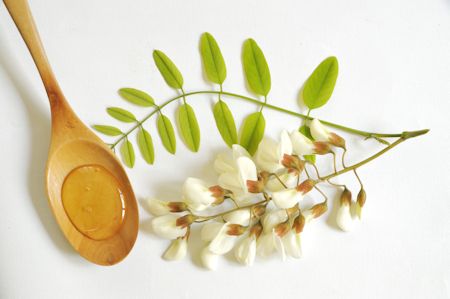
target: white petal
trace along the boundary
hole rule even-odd
[[[245,148],[238,144],[234,144],[233,146],[232,144],[233,159],[236,160],[240,157],[246,157],[250,158],[251,157],[247,150]]]
[[[274,245],[275,249],[279,252],[283,261],[287,260],[286,259],[286,253],[282,239],[277,235],[273,232],[272,235]]]
[[[201,239],[206,242],[209,242],[213,240],[219,233],[222,228],[225,224],[224,223],[214,222],[209,222],[204,225],[203,226],[201,230]]]
[[[242,187],[239,174],[237,172],[231,173],[224,173],[219,176],[218,180],[218,184],[223,188],[231,191],[234,193],[242,193],[241,187]]]
[[[273,236],[271,231],[270,233],[265,233],[260,236],[257,241],[257,252],[260,256],[265,257],[269,256],[274,250],[275,249]]]
[[[244,265],[246,265],[251,266],[253,263],[255,258],[256,252],[256,240],[254,236],[250,236],[252,237],[247,237],[242,239],[240,243],[236,246],[235,251],[235,257],[238,262]]]
[[[223,216],[223,218],[226,222],[235,224],[239,224],[244,226],[248,226],[251,214],[250,213],[250,209],[242,209],[232,212],[228,213]]]
[[[267,191],[274,192],[284,190],[285,188],[276,177],[272,176],[271,177],[267,182],[265,187]],[[288,172],[278,175],[280,179],[286,186],[290,187],[295,185],[296,184],[297,176],[293,173],[289,173]]]
[[[362,207],[357,203],[359,202],[352,202],[352,208],[351,206],[352,215],[354,215],[354,217],[358,217],[359,220],[361,220],[362,216]]]
[[[190,177],[186,179],[186,180],[183,186],[183,192],[184,200],[191,209],[199,208],[204,209],[204,206],[208,206],[212,204],[216,199],[212,194],[212,193],[209,189],[208,185],[203,181],[195,178]]]
[[[329,141],[330,132],[329,134],[329,132],[318,119],[313,119],[313,120],[310,125],[311,134],[314,139],[314,140],[319,141],[325,141],[325,142]]]
[[[224,153],[218,154],[214,162],[214,169],[220,174],[228,172],[231,172],[235,170],[235,164],[230,152],[228,152]]]
[[[262,170],[270,172],[275,172],[283,167],[280,164],[280,159],[278,151],[279,151],[279,144],[271,138],[265,137],[260,143],[257,151],[255,155],[255,160],[259,168]]]
[[[239,172],[241,183],[241,187],[245,194],[246,192],[247,194],[247,180],[257,181],[257,172],[256,167],[254,163],[250,158],[246,157],[241,157],[236,160],[236,162]]]
[[[278,224],[287,220],[287,215],[285,210],[274,210],[276,211],[271,211],[265,214],[265,215],[262,222],[264,232],[267,233],[271,233],[274,227]]]
[[[172,241],[172,242],[166,251],[163,256],[164,259],[169,260],[179,260],[185,257],[186,256],[187,248],[187,242],[185,238],[178,238]]]
[[[305,211],[302,211],[302,213],[305,218],[305,223],[309,223],[310,221],[314,219],[314,216],[311,210],[309,209]]]
[[[312,141],[304,135],[301,133],[297,131],[292,131],[290,135],[291,143],[292,141],[293,152],[298,155],[300,156],[305,155],[309,155],[314,153],[314,145]]]
[[[170,211],[168,207],[168,203],[167,201],[163,201],[156,199],[148,199],[147,202],[147,207],[150,213],[155,216],[160,216],[168,214]]]
[[[211,242],[208,247],[210,251],[211,252],[215,254],[222,255],[230,251],[234,246],[236,240],[236,236],[231,236],[227,234],[228,229],[228,225],[225,224],[221,229],[214,239]]]
[[[287,254],[292,257],[297,258],[301,258],[302,254],[301,243],[300,234],[296,234],[293,230],[291,230],[281,239],[283,240],[283,244]]]
[[[279,160],[281,161],[283,158],[285,154],[290,155],[292,154],[293,149],[292,142],[288,133],[286,130],[283,130],[281,134],[281,139],[279,147]]]
[[[339,227],[344,231],[349,231],[353,228],[354,222],[352,218],[350,210],[350,206],[347,204],[342,204],[338,209],[337,214],[336,221]]]
[[[281,191],[273,192],[272,195],[272,199],[274,203],[278,208],[283,209],[287,209],[292,207],[296,204],[303,198],[302,194],[295,189],[286,189]]]
[[[219,255],[217,255],[209,251],[208,247],[206,247],[202,250],[201,257],[201,258],[203,266],[210,270],[216,270],[218,266],[218,263]]]
[[[175,239],[185,235],[187,229],[176,226],[176,220],[181,216],[173,214],[168,214],[163,216],[155,217],[152,221],[152,228],[155,233],[156,234],[161,237],[171,239]]]

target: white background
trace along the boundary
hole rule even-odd
[[[166,263],[160,257],[168,242],[151,235],[148,216],[141,202],[148,195],[170,200],[179,199],[182,181],[189,175],[213,181],[216,177],[209,166],[216,153],[225,148],[213,124],[210,108],[213,97],[196,97],[189,100],[198,114],[202,131],[201,151],[193,155],[178,139],[178,153],[173,157],[163,150],[155,130],[154,119],[148,122],[147,127],[153,135],[156,148],[155,166],[147,166],[139,156],[135,168],[128,172],[139,200],[141,225],[137,242],[129,257],[114,267],[100,267],[83,260],[67,243],[51,214],[44,190],[44,171],[49,141],[50,118],[46,96],[34,66],[4,6],[0,4],[0,166],[0,192],[1,210],[0,233],[0,298],[350,298],[450,298],[450,205],[449,174],[450,20],[450,0],[437,0],[253,1],[181,1],[33,0],[30,4],[57,77],[75,111],[86,124],[107,123],[127,127],[110,119],[103,110],[108,106],[121,106],[131,110],[141,118],[149,111],[121,102],[116,92],[119,87],[130,86],[145,89],[161,102],[175,95],[158,74],[151,57],[152,49],[162,49],[174,60],[184,74],[186,91],[210,88],[203,78],[198,50],[199,35],[207,30],[217,38],[227,63],[228,74],[224,89],[247,94],[240,64],[242,42],[249,37],[255,38],[262,48],[271,67],[272,85],[269,102],[298,111],[297,95],[299,88],[317,64],[328,55],[337,55],[340,65],[340,74],[335,92],[328,105],[313,113],[318,117],[365,130],[387,132],[431,128],[429,135],[406,142],[361,170],[368,196],[363,222],[350,234],[335,229],[333,218],[328,215],[310,225],[304,240],[304,259],[283,262],[279,259],[260,260],[251,268],[245,268],[225,257],[218,272],[208,272],[199,267],[198,252],[202,246],[194,231],[191,255],[181,262]],[[347,135],[350,145],[349,162],[356,162],[381,148],[377,142]],[[267,134],[276,137],[283,128],[294,129],[300,124],[297,119],[266,110]],[[229,99],[228,103],[239,121],[256,107]],[[352,176],[341,178],[357,193],[357,184]],[[167,113],[173,118],[172,106]]]

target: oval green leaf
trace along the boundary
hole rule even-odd
[[[169,153],[174,154],[175,154],[176,150],[176,142],[174,130],[171,122],[169,118],[162,114],[161,113],[158,117],[157,122],[158,133],[159,133],[163,145]]]
[[[222,54],[218,45],[215,39],[211,34],[206,32],[201,36],[200,45],[200,50],[202,59],[207,77],[212,83],[222,84],[226,78],[227,73],[225,63]]]
[[[115,127],[106,125],[93,125],[92,127],[97,131],[103,134],[110,136],[117,136],[123,134],[123,132],[119,129]]]
[[[116,107],[111,107],[107,108],[107,113],[112,117],[120,121],[129,123],[134,122],[136,122],[136,117],[130,112],[124,109]]]
[[[327,58],[319,64],[305,83],[302,94],[303,100],[306,106],[310,109],[315,109],[325,105],[330,98],[333,92],[338,75],[338,61],[336,57],[332,56]]]
[[[135,155],[133,146],[130,141],[127,140],[127,139],[122,142],[122,144],[120,150],[122,158],[123,161],[126,166],[130,168],[133,168],[135,161]]]
[[[179,107],[177,112],[178,122],[182,137],[186,145],[191,151],[196,152],[198,151],[200,143],[200,131],[196,116],[194,111],[189,104],[184,104]]]
[[[257,44],[253,39],[249,39],[244,42],[243,51],[243,63],[245,75],[250,88],[253,92],[259,95],[267,96],[271,88],[271,78],[269,68],[266,60],[264,55],[262,51]]]
[[[255,112],[248,116],[244,121],[241,134],[240,145],[247,149],[248,152],[252,155],[254,155],[264,135],[265,127],[265,119],[262,112]]]
[[[225,102],[220,100],[214,105],[213,112],[217,128],[226,144],[230,147],[238,142],[237,139],[237,132],[235,122],[230,110]]]
[[[154,99],[149,95],[143,91],[137,89],[131,88],[120,88],[118,92],[121,97],[129,102],[133,103],[133,104],[141,106],[146,107],[154,106]]]
[[[169,57],[165,55],[162,51],[158,50],[154,50],[153,54],[153,58],[157,67],[164,79],[167,84],[171,87],[175,89],[181,89],[183,85],[183,78],[180,72],[174,63],[170,59]]]
[[[314,140],[314,139],[311,134],[310,129],[307,125],[303,125],[299,128],[299,132],[306,136],[307,137],[312,140]],[[312,163],[313,165],[316,161],[316,155],[312,154],[313,155],[303,155],[304,159]]]
[[[154,148],[152,138],[148,131],[144,130],[146,129],[141,128],[138,133],[137,138],[137,143],[143,158],[149,164],[153,164],[154,162]]]

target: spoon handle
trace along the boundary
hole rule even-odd
[[[29,50],[41,77],[50,101],[50,104],[52,108],[60,104],[66,104],[64,98],[63,94],[57,82],[46,55],[30,10],[27,0],[3,0],[10,14]]]

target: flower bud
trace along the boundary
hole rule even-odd
[[[314,144],[314,152],[319,155],[324,155],[329,153],[332,151],[330,146],[328,143],[320,141],[316,141],[312,144]]]
[[[364,189],[362,187],[357,196],[357,200],[355,208],[355,212],[359,219],[361,219],[362,213],[362,209],[366,201],[366,193]]]
[[[187,239],[182,237],[181,237],[172,241],[170,245],[167,249],[163,256],[164,260],[179,260],[185,257],[186,256],[187,248]]]
[[[251,210],[253,215],[257,217],[260,217],[265,214],[266,210],[266,206],[264,205],[256,205],[258,206],[253,206]]]
[[[285,154],[286,155],[283,156],[282,165],[290,171],[295,171],[297,174],[302,173],[305,167],[305,161],[301,160],[298,156]]]
[[[314,119],[311,123],[310,127],[311,133],[311,134],[316,141],[320,141],[327,142],[335,146],[340,147],[345,149],[345,140],[340,136],[332,132],[329,132],[318,119]]]
[[[313,218],[317,218],[321,216],[323,214],[328,210],[328,207],[326,201],[321,203],[320,203],[313,206],[310,210],[313,217]]]
[[[191,225],[196,219],[196,217],[195,216],[191,214],[188,214],[178,218],[176,221],[176,226],[178,226],[182,228],[185,228]]]
[[[284,236],[288,233],[290,229],[288,221],[277,224],[274,228],[274,232],[275,230],[276,236],[277,234],[280,238]]]
[[[259,222],[251,227],[249,235],[251,236],[255,236],[256,239],[258,239],[261,234],[263,230],[263,228],[260,222]]]
[[[339,201],[340,205],[337,212],[336,221],[338,226],[344,231],[350,231],[353,227],[353,221],[351,213],[351,208],[352,196],[350,191],[346,188],[345,188],[341,195],[340,199]]]
[[[298,234],[302,232],[304,228],[306,221],[305,217],[300,213],[294,220],[293,222],[292,229]]]
[[[148,209],[152,215],[159,216],[165,215],[169,213],[176,213],[180,212],[187,211],[188,207],[187,206],[184,202],[171,202],[163,201],[156,199],[150,199],[148,200],[147,201],[147,205]]]
[[[228,228],[227,232],[226,233],[231,236],[238,236],[242,235],[245,231],[247,229],[243,226],[238,224],[228,224],[227,228]]]
[[[315,181],[311,179],[308,179],[304,181],[296,187],[296,190],[304,195],[305,194],[309,192],[315,185]]]
[[[224,189],[218,185],[216,185],[208,188],[214,198],[216,198],[216,199],[213,203],[214,205],[218,205],[224,202],[225,196],[230,194],[230,191]]]
[[[178,219],[180,219],[178,215],[172,214],[165,214],[167,215],[160,216],[153,218],[151,223],[152,225],[152,229],[154,233],[164,238],[171,239],[175,239],[184,236],[188,228],[177,225]],[[186,216],[180,217],[182,218]]]
[[[258,179],[257,181],[249,180],[246,181],[248,192],[253,193],[262,193],[268,180],[270,175],[268,172],[264,171],[263,171],[258,174]]]

